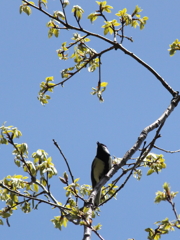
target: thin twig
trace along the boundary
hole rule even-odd
[[[124,35],[124,21],[122,19],[122,25],[121,32],[122,36],[121,41],[121,45],[123,43]]]
[[[171,150],[166,150],[156,146],[155,144],[154,147],[155,148],[159,150],[163,151],[167,153],[176,153],[180,152],[180,150],[170,151]]]
[[[137,56],[132,52],[129,51],[124,47],[120,44],[119,43],[117,47],[121,50],[126,54],[132,57],[133,58],[147,69],[157,78],[166,89],[170,92],[173,97],[177,95],[177,92],[173,90],[171,86],[169,85],[168,84],[153,68]]]
[[[97,231],[92,228],[91,228],[94,233],[102,240],[105,240]]]
[[[132,174],[134,170],[135,166],[133,168],[125,180],[123,184],[121,184],[121,185],[110,197],[101,204],[99,205],[102,205],[107,202],[115,196],[125,185],[129,179]]]
[[[99,56],[99,74],[98,87],[98,92],[100,90],[101,86],[101,56]]]
[[[69,165],[67,160],[65,156],[59,146],[57,142],[53,139],[54,144],[58,149],[60,153],[65,161],[66,164],[72,180],[72,182],[74,182],[74,178]]]
[[[62,0],[60,0],[62,7],[63,13],[65,17],[65,21],[68,26],[68,23],[65,10],[64,9]]]
[[[138,165],[140,163],[142,163],[142,162],[149,153],[154,146],[154,145],[156,141],[160,136],[160,131],[162,128],[164,124],[164,122],[162,122],[159,127],[158,130],[157,130],[155,135],[152,141],[144,148],[143,148],[141,153],[142,153],[138,159],[137,161]]]
[[[104,204],[106,202],[107,202],[115,196],[125,185],[129,179],[130,177],[133,173],[133,172],[137,166],[138,166],[140,162],[137,160],[137,161],[131,169],[131,172],[130,173],[125,180],[123,184],[121,184],[121,186],[112,194],[110,198],[109,198],[105,201],[101,204]],[[127,173],[130,169],[126,169],[128,170],[124,170],[122,174],[114,181],[116,182],[113,182],[113,184],[112,188],[114,187],[116,183],[120,180],[120,177],[121,179],[123,175]],[[146,142],[144,142],[143,150],[142,151],[138,159],[141,159],[141,157],[146,150],[145,146]]]

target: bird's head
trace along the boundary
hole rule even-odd
[[[97,142],[97,155],[100,155],[98,154],[103,155],[101,154],[106,155],[110,155],[110,153],[106,145],[103,144],[99,142]]]

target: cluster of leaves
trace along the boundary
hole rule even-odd
[[[120,21],[127,26],[129,25],[135,28],[138,26],[139,26],[141,30],[145,27],[146,21],[149,19],[147,18],[149,17],[145,16],[141,18],[140,12],[142,12],[142,9],[138,6],[136,6],[132,14],[131,15],[127,13],[127,9],[125,7],[122,11],[121,9],[118,13],[115,14],[119,17],[120,17]]]
[[[50,178],[57,174],[57,170],[52,162],[52,160],[44,150],[38,150],[32,154],[33,161],[25,160],[28,156],[28,145],[25,143],[18,144],[13,142],[15,138],[19,138],[23,134],[16,127],[10,126],[7,127],[4,125],[0,127],[1,131],[0,140],[0,144],[10,144],[14,147],[12,154],[15,156],[14,161],[17,166],[22,168],[26,172],[28,173],[31,178],[31,181],[25,181],[29,177],[20,175],[8,176],[4,178],[4,179],[0,181],[0,200],[5,201],[6,203],[6,207],[0,211],[0,217],[7,218],[12,215],[13,211],[17,209],[19,205],[22,211],[26,213],[31,211],[31,206],[29,197],[36,197],[36,195],[39,191],[39,185],[42,189],[44,185],[47,186],[48,180]],[[20,202],[18,196],[22,196],[26,199]],[[37,179],[39,173],[40,175],[40,180]],[[34,202],[32,201],[33,209],[34,207]],[[23,192],[23,195],[20,194]]]
[[[148,234],[148,239],[151,240],[158,240],[160,239],[162,235],[168,234],[170,231],[174,231],[174,227],[180,228],[180,225],[178,220],[174,221],[171,221],[167,218],[164,219],[164,220],[156,222],[155,224],[159,226],[155,229],[155,230],[151,228],[149,228],[145,229],[146,233],[147,231],[149,235]]]
[[[129,25],[135,28],[138,26],[140,26],[141,31],[145,26],[146,22],[148,19],[147,15],[141,18],[141,15],[138,13],[142,12],[142,9],[138,6],[136,6],[132,14],[128,14],[127,11],[127,9],[125,7],[123,10],[119,10],[115,15],[119,17],[119,21],[118,23],[116,19],[109,21],[105,21],[105,25],[102,26],[103,29],[104,27],[104,35],[108,34],[109,33],[111,34],[119,31],[123,28],[115,29],[115,27],[120,25],[127,26]],[[112,11],[109,9],[113,9],[113,7],[109,5],[105,4],[107,3],[106,1],[100,2],[96,1],[99,6],[99,10],[89,15],[88,18],[92,22],[93,22],[100,16],[104,16],[103,13],[104,11],[109,13]]]
[[[165,159],[164,159],[162,154],[158,155],[153,153],[149,153],[151,154],[148,154],[146,158],[145,158],[143,162],[145,167],[149,167],[149,169],[147,173],[147,175],[152,175],[150,174],[157,172],[155,173],[160,173],[162,169],[165,169],[166,168]]]
[[[78,33],[74,33],[72,39],[76,42],[70,43],[67,47],[67,43],[65,42],[62,43],[61,48],[57,50],[58,57],[62,60],[66,60],[70,58],[74,60],[75,64],[73,67],[66,68],[61,71],[61,77],[65,79],[65,80],[58,84],[62,86],[65,81],[66,81],[71,77],[78,72],[83,68],[88,66],[88,71],[91,72],[95,71],[98,66],[99,68],[99,59],[95,50],[88,47],[86,43],[90,41],[90,39],[86,37],[88,35],[82,36]],[[40,85],[40,90],[38,96],[38,98],[42,105],[47,104],[50,97],[49,95],[45,94],[48,91],[53,92],[53,89],[57,84],[51,83],[55,79],[52,77],[47,77],[44,83],[43,81]],[[74,51],[70,57],[69,56],[67,52],[73,45],[74,47]],[[52,25],[52,20],[49,24],[51,23]],[[53,32],[54,30],[50,31]]]
[[[53,36],[58,37],[59,35],[60,30],[59,27],[55,22],[56,21],[51,20],[47,23],[47,27],[49,28],[48,35],[48,37],[51,38]]]
[[[74,16],[79,22],[82,17],[82,13],[83,15],[84,11],[80,6],[76,5],[74,6],[73,6],[72,11],[74,14]]]
[[[99,10],[98,10],[94,13],[89,14],[88,19],[90,19],[91,23],[97,19],[99,17],[97,16],[102,16],[102,12],[104,12],[111,13],[111,9],[113,9],[113,7],[109,5],[105,4],[108,2],[104,1],[101,2],[97,1],[96,1],[96,2],[99,6]]]
[[[0,210],[0,216],[3,218],[7,218],[11,216],[14,210],[17,210],[19,206],[24,213],[29,213],[33,209],[37,209],[38,205],[42,202],[42,199],[37,198],[41,195],[45,196],[49,202],[52,196],[50,190],[49,179],[58,174],[52,160],[44,150],[39,149],[31,155],[33,161],[27,160],[28,156],[28,145],[25,143],[18,144],[13,142],[15,138],[19,138],[23,134],[16,127],[3,125],[1,127],[0,144],[10,144],[14,147],[13,152],[15,164],[23,169],[30,176],[17,175],[9,176],[0,181],[0,200],[6,202],[6,207]],[[72,183],[69,183],[68,173],[64,172],[63,177],[59,177],[62,183],[66,185],[64,188],[67,201],[64,205],[56,200],[59,206],[65,207],[65,210],[61,211],[61,216],[56,216],[51,220],[56,228],[60,229],[67,226],[68,221],[76,220],[76,223],[82,225],[87,224],[86,219],[88,210],[86,207],[82,208],[78,208],[77,200],[80,199],[84,201],[84,197],[90,195],[92,190],[91,186],[86,184],[82,185],[79,184],[79,179],[75,179]],[[113,195],[117,187],[109,183],[108,187],[102,187],[102,194],[101,203],[102,203]],[[99,213],[99,209],[96,209],[91,216],[94,217]],[[98,225],[93,228],[97,230],[101,227]],[[0,224],[4,224],[2,220],[0,220]],[[24,200],[20,201],[21,196]],[[38,204],[34,205],[35,200]],[[39,192],[41,188],[43,192]],[[29,177],[32,180],[28,181]]]
[[[18,138],[22,135],[21,131],[20,131],[15,127],[11,126],[5,127],[5,125],[4,125],[0,127],[1,131],[0,140],[0,144],[6,144],[10,143],[14,148],[12,153],[15,157],[14,159],[15,163],[18,167],[22,167],[24,171],[29,173],[32,178],[32,176],[36,177],[39,172],[40,176],[41,176],[40,181],[44,186],[46,186],[45,175],[43,174],[47,173],[49,175],[46,177],[50,178],[55,175],[57,175],[57,171],[53,163],[52,162],[52,158],[48,157],[48,153],[47,153],[43,150],[40,149],[33,153],[32,155],[33,161],[25,160],[25,158],[28,158],[28,146],[25,142],[20,144],[14,143],[13,139]]]
[[[115,194],[118,187],[118,186],[115,185],[111,183],[110,185],[109,183],[107,187],[104,187],[103,185],[101,192],[101,196],[100,203],[102,204],[106,201],[113,196],[116,200],[116,195],[118,194]]]
[[[32,12],[30,7],[29,4],[22,1],[22,5],[20,5],[20,9],[18,10],[20,10],[20,14],[23,12],[27,14],[29,16]],[[35,5],[35,3],[31,1],[29,2],[31,5]]]
[[[170,56],[173,56],[176,52],[176,51],[180,50],[180,42],[177,38],[173,43],[169,45],[170,47],[170,49],[168,49]]]
[[[0,128],[1,132],[0,137],[0,144],[6,144],[6,146],[9,142],[11,138],[12,141],[12,139],[19,138],[21,136],[22,136],[21,130],[20,132],[16,127],[11,126],[5,127],[5,122]]]
[[[43,105],[48,103],[48,101],[51,97],[48,95],[44,93],[48,92],[46,91],[53,92],[53,86],[54,88],[55,84],[51,82],[54,81],[54,77],[52,75],[51,77],[47,77],[45,80],[45,82],[41,82],[40,86],[40,90],[38,95],[38,99],[41,103]]]
[[[30,182],[24,181],[28,178],[27,176],[17,175],[11,176],[9,175],[3,179],[0,183],[4,183],[2,184],[7,187],[12,191],[8,191],[8,190],[1,187],[0,190],[0,200],[6,202],[6,206],[4,209],[0,210],[0,215],[2,218],[6,218],[10,217],[13,213],[13,210],[17,210],[17,206],[19,205],[23,212],[27,213],[31,211],[30,204],[28,201],[23,201],[21,204],[19,201],[18,194],[14,193],[16,192],[18,193],[20,189],[25,189],[23,190],[27,193],[30,193],[27,191],[37,191],[38,187],[35,183],[31,184],[28,183]],[[2,219],[1,222],[3,225]]]
[[[70,58],[74,59],[75,64],[73,67],[69,67],[61,71],[61,77],[65,79],[65,80],[53,86],[54,87],[60,84],[62,84],[82,69],[88,66],[88,71],[91,72],[95,71],[99,65],[99,60],[97,52],[86,44],[90,39],[85,37],[81,37],[79,33],[75,33],[73,39],[76,42],[71,43],[67,46],[66,42],[62,43],[61,48],[57,50],[58,55],[59,59],[63,60],[67,60]],[[106,1],[96,1],[99,7],[99,9],[94,13],[89,14],[87,18],[93,23],[99,16],[105,19],[105,24],[101,27],[104,28],[104,35],[111,34],[117,35],[119,31],[123,30],[125,26],[131,26],[135,28],[139,25],[141,30],[143,29],[149,17],[141,17],[139,13],[143,11],[140,7],[136,6],[132,14],[128,14],[126,9],[120,10],[115,14],[118,18],[118,20],[115,19],[108,21],[104,15],[104,12],[111,13],[112,6],[108,5]],[[58,37],[61,29],[71,30],[76,29],[77,32],[77,27],[72,27],[74,26],[68,24],[66,14],[64,9],[71,3],[67,0],[63,0],[65,1],[61,1],[62,7],[62,11],[56,10],[53,14],[51,20],[47,23],[48,31],[48,37],[50,38],[53,36]],[[45,95],[46,91],[52,91],[53,87],[49,86],[49,77],[45,80],[47,81],[41,83],[38,98],[42,105],[47,104],[50,97],[49,95]],[[24,1],[20,7],[20,13],[24,12],[29,15],[31,14],[31,7],[35,7],[37,9],[41,11],[43,6],[47,7],[47,0],[39,0],[39,7],[35,6],[34,2],[28,1]],[[78,24],[80,31],[87,34],[87,31],[84,31],[80,24],[80,20],[82,19],[84,11],[81,6],[75,5],[72,8],[72,12]],[[92,95],[97,95],[100,101],[103,102],[102,93],[105,89],[103,86],[102,92],[100,89],[96,90],[93,89]],[[74,45],[74,53],[69,57],[67,51]],[[88,33],[89,36],[94,35],[93,33],[89,32]],[[75,68],[77,71],[72,72]],[[117,26],[121,26],[120,27],[116,29]],[[61,24],[64,27],[60,27]]]
[[[148,232],[148,239],[151,240],[158,240],[160,239],[162,235],[167,234],[171,231],[174,231],[174,228],[176,228],[180,229],[180,223],[179,218],[180,220],[180,215],[179,215],[177,220],[170,221],[168,218],[163,219],[165,220],[159,221],[158,220],[155,224],[158,226],[155,230],[151,228],[148,228],[144,230],[147,232]],[[162,191],[158,191],[156,194],[155,200],[154,201],[155,203],[159,203],[162,201],[166,201],[170,203],[174,206],[173,202],[172,204],[172,199],[175,198],[178,192],[171,192],[170,190],[170,186],[168,183],[164,183],[163,186],[163,193]]]
[[[99,84],[100,85],[95,88],[92,88],[93,91],[90,93],[93,95],[97,95],[98,98],[100,102],[103,102],[104,100],[102,96],[102,93],[105,91],[108,84],[107,82],[103,82]]]
[[[151,175],[153,173],[159,173],[163,170],[161,169],[165,169],[166,167],[165,159],[164,159],[162,154],[158,155],[159,154],[149,153],[144,159],[140,166],[143,167],[147,167],[150,169],[147,171],[147,175]],[[137,168],[136,168],[133,173],[133,176],[138,180],[140,180],[142,176],[142,170]]]
[[[154,201],[156,202],[154,203],[160,203],[162,201],[169,201],[176,197],[176,194],[177,196],[178,192],[172,192],[170,191],[170,187],[168,183],[164,183],[163,186],[164,191],[163,192],[159,191],[156,193],[156,196]]]
[[[75,179],[73,183],[69,184],[69,178],[66,172],[65,172],[62,177],[60,177],[61,182],[66,185],[64,188],[66,191],[66,197],[68,197],[68,200],[65,206],[69,209],[66,215],[63,211],[61,217],[57,216],[56,216],[52,221],[57,229],[58,227],[61,231],[62,226],[64,226],[64,222],[67,225],[68,220],[75,220],[81,225],[87,225],[87,223],[85,220],[87,216],[88,212],[89,209],[85,207],[81,208],[80,209],[77,205],[77,198],[83,198],[90,195],[92,191],[92,187],[91,186],[86,184],[82,185],[78,184],[79,178]],[[114,195],[117,187],[113,184],[108,184],[108,186],[106,187],[102,187],[101,196],[101,203],[102,205],[104,201],[106,201]],[[99,214],[100,209],[98,207],[92,214],[92,218],[96,218],[94,217]],[[99,224],[95,226],[92,228],[97,230],[101,228]],[[61,219],[61,222],[59,223],[58,219]]]

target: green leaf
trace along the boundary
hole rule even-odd
[[[65,17],[63,12],[61,11],[55,11],[53,15],[54,17],[58,18],[58,17],[62,19],[63,20],[65,20]]]
[[[53,35],[53,29],[51,29],[53,28],[49,29],[48,34],[48,38],[51,38]]]
[[[93,22],[98,18],[99,14],[95,13],[92,13],[88,15],[88,19],[90,19],[91,23]]]
[[[29,16],[32,12],[31,13],[31,8],[28,6],[24,6],[23,9],[24,12]]]
[[[19,168],[21,165],[19,160],[14,160],[15,163]]]
[[[102,87],[106,87],[108,84],[108,82],[102,82],[100,86]]]
[[[170,186],[166,181],[163,185],[164,190],[169,191],[170,190]]]
[[[78,178],[74,180],[74,183],[78,182],[80,179],[81,178]]]
[[[107,11],[105,12],[111,13],[111,10],[109,9],[113,9],[113,7],[109,5],[105,5],[107,6],[102,7],[102,11]]]
[[[24,205],[21,206],[21,210],[25,213],[29,213],[31,210],[30,203],[29,202],[25,202]]]
[[[180,42],[177,38],[173,43],[169,45],[170,47],[170,49],[168,49],[170,56],[172,56],[177,52],[175,51],[180,50]]]
[[[20,11],[20,15],[23,11],[23,5],[21,5],[19,11]]]
[[[74,7],[73,5],[72,12],[74,12],[74,15],[79,21],[82,17],[82,13],[83,15],[84,11],[80,6],[76,5]]]
[[[98,225],[94,226],[93,227],[94,230],[97,231],[101,229],[102,225],[99,223]]]
[[[63,3],[63,8],[64,8],[68,5],[70,4],[68,0],[64,0]]]
[[[125,7],[123,10],[118,11],[118,13],[114,14],[120,17],[122,17],[126,15],[127,9]]]
[[[59,29],[54,29],[53,32],[54,36],[57,37],[59,36]]]
[[[52,76],[50,77],[46,77],[45,80],[46,82],[53,81],[54,81],[54,77]]]
[[[39,190],[39,186],[37,184],[33,183],[33,188],[35,192],[38,192]]]
[[[0,214],[3,218],[7,218],[11,216],[11,214],[7,212],[3,212],[5,213]]]
[[[67,227],[67,225],[68,221],[66,217],[62,217],[64,218],[61,220],[62,225],[65,227]]]
[[[153,172],[154,174],[154,170],[153,169],[149,169],[147,173],[148,176],[152,174]]]

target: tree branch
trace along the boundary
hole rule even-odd
[[[113,166],[110,170],[106,175],[106,176],[101,179],[93,190],[90,196],[88,201],[89,201],[96,196],[97,192],[101,189],[101,187],[105,185],[108,180],[121,168],[125,165],[126,165],[127,162],[134,154],[139,148],[143,142],[146,138],[149,132],[153,131],[154,129],[159,127],[159,131],[161,129],[164,124],[166,120],[170,115],[174,109],[178,104],[180,100],[180,95],[178,95],[174,98],[173,98],[169,106],[165,111],[155,122],[143,129],[141,133],[136,142],[130,150],[128,150],[124,156],[119,164]],[[121,185],[121,189],[128,180],[132,173],[135,168],[136,165],[135,165],[123,184]],[[159,134],[158,130],[157,132],[157,133]]]
[[[132,57],[133,58],[147,69],[157,78],[166,89],[170,92],[173,97],[175,97],[177,94],[177,92],[170,87],[172,86],[168,85],[168,84],[153,68],[137,56],[132,52],[129,51],[124,47],[120,44],[118,44],[117,48],[118,48],[124,52],[126,54]]]
[[[57,142],[53,139],[54,144],[58,149],[60,153],[65,161],[66,164],[72,180],[72,182],[74,182],[74,178],[69,165],[67,160],[65,156],[59,146]]]
[[[163,151],[167,153],[176,153],[180,152],[180,150],[170,151],[171,150],[166,150],[156,146],[155,144],[154,147],[155,148],[159,150]]]
[[[15,194],[15,195],[30,199],[37,201],[42,202],[47,204],[58,208],[64,211],[65,210],[69,210],[67,211],[73,210],[68,208],[63,207],[58,204],[51,202],[41,199],[39,199],[39,198],[24,194],[20,193],[19,191],[15,191],[9,188],[1,182],[0,183],[0,187],[1,187],[9,191],[10,192]]]
[[[114,46],[112,49],[115,48],[115,49],[119,49],[125,53],[126,54],[130,56],[142,65],[154,75],[161,83],[171,94],[174,97],[179,93],[172,89],[172,88],[153,68],[137,56],[132,52],[129,51],[124,47],[116,42],[110,40],[100,35],[86,30],[79,27],[79,28],[68,24],[59,19],[60,18],[55,17],[44,10],[30,3],[26,0],[22,0],[26,3],[32,7],[40,11],[49,17],[57,21],[63,25],[67,28],[82,32],[98,38]],[[60,84],[62,84],[69,79],[69,78],[60,83],[53,86],[56,86]]]

